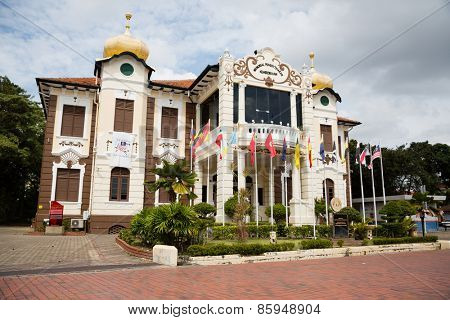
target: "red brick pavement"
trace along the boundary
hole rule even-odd
[[[394,254],[288,262],[282,262],[216,266],[192,266],[173,268],[150,268],[81,273],[6,277],[0,279],[0,299],[7,299],[448,299],[450,295],[450,250]]]

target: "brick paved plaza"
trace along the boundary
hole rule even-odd
[[[0,298],[5,299],[448,299],[450,295],[450,250],[421,252],[301,261],[218,266],[152,267],[99,272],[24,276],[13,276],[0,278]]]

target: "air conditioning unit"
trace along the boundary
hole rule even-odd
[[[84,227],[84,220],[82,219],[71,219],[71,229],[83,229]]]

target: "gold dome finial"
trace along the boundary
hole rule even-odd
[[[108,39],[107,40],[104,46],[103,57],[105,58],[120,54],[124,52],[130,52],[136,55],[140,59],[146,61],[149,55],[149,50],[146,44],[140,40],[132,36],[130,32],[130,21],[132,17],[132,13],[128,12],[125,15],[126,20],[125,33]]]
[[[127,12],[125,15],[127,21],[126,23],[126,27],[125,25],[126,30],[125,33],[128,34],[130,33],[130,21],[132,17],[132,13],[131,12]]]
[[[315,55],[313,51],[311,51],[309,55],[311,63],[311,66],[309,67],[314,68],[314,57]]]

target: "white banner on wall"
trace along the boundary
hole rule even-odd
[[[112,137],[112,146],[110,162],[111,166],[116,167],[131,168],[131,159],[132,149],[134,141],[134,135],[129,133],[121,132],[113,132]]]

